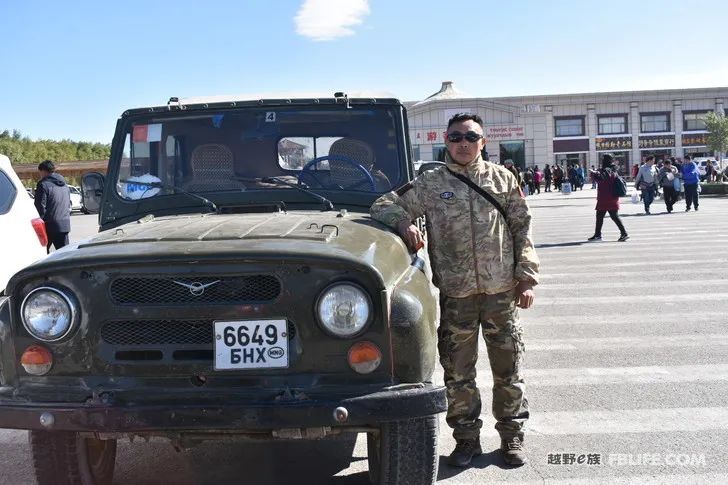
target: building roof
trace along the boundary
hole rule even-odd
[[[454,86],[452,81],[443,81],[440,90],[423,100],[414,104],[414,106],[424,104],[430,102],[442,100],[449,100],[463,98],[469,98],[470,96],[465,94],[456,88]]]

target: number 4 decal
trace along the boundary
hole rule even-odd
[[[265,122],[275,122],[276,120],[276,112],[266,112]]]

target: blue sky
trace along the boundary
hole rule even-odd
[[[4,49],[0,61],[0,129],[17,129],[33,139],[46,138],[110,142],[118,115],[126,108],[164,104],[169,97],[277,91],[388,91],[403,100],[420,100],[438,90],[443,80],[452,80],[463,93],[482,97],[536,94],[728,86],[727,2],[723,0],[667,1],[640,0],[582,1],[480,1],[438,2],[427,0],[288,0],[128,1],[120,2],[78,1],[40,1],[6,2],[2,7]]]

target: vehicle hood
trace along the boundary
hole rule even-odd
[[[201,260],[227,260],[233,263],[247,259],[264,258],[290,261],[338,259],[359,267],[365,266],[377,272],[386,288],[393,285],[414,260],[402,240],[385,226],[362,214],[351,213],[342,216],[337,212],[311,212],[219,215],[211,214],[175,216],[154,218],[150,217],[105,231],[90,239],[54,252],[42,262],[28,268],[48,270],[53,266],[78,267],[147,261],[187,262]]]

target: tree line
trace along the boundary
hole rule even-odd
[[[43,139],[37,140],[32,140],[17,130],[5,130],[0,133],[0,153],[9,157],[13,164],[36,163],[49,159],[55,162],[70,161],[103,160],[110,157],[111,144],[81,142],[65,139],[60,141]]]

